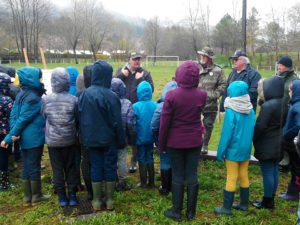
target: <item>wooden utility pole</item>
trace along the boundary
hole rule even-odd
[[[242,17],[242,28],[243,44],[243,51],[246,52],[247,38],[246,26],[247,18],[247,0],[243,0],[243,4]]]
[[[47,69],[46,61],[45,58],[44,53],[42,48],[39,48],[41,56],[43,67],[45,69]]]
[[[29,62],[26,48],[23,48],[23,53],[26,65],[26,66],[30,66]]]

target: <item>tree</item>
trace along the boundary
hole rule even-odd
[[[287,36],[287,40],[289,47],[290,50],[292,50],[296,49],[298,53],[298,61],[300,61],[300,3],[296,3],[296,4],[292,6],[289,10],[288,17],[290,25],[290,29],[291,28]]]
[[[257,38],[260,32],[259,27],[258,11],[257,10],[255,7],[253,7],[248,17],[247,24],[247,36],[248,46],[249,44],[253,57],[255,54],[255,46],[257,42]]]
[[[147,48],[152,52],[153,56],[157,56],[158,47],[160,39],[160,29],[158,17],[154,17],[154,18],[150,20],[146,23],[144,35],[144,39],[146,43]],[[153,59],[153,65],[155,65],[156,59],[155,57]]]
[[[284,29],[281,27],[280,26],[278,22],[272,21],[267,24],[265,28],[265,34],[268,46],[271,51],[275,51],[276,55],[276,59],[278,58],[278,54],[280,45],[284,39],[285,35],[284,33]]]

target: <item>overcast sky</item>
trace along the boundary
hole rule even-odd
[[[128,16],[139,17],[147,19],[153,18],[154,16],[158,16],[161,21],[171,21],[175,23],[183,20],[188,14],[188,2],[190,1],[191,5],[195,5],[196,0],[106,0],[102,2],[105,9],[111,12],[116,12]],[[210,25],[214,25],[227,13],[237,18],[241,18],[242,0],[200,0],[201,6],[205,9],[208,4],[210,11]],[[276,15],[280,14],[298,2],[300,0],[247,0],[248,13],[253,6],[256,7],[260,15],[262,22],[266,22],[267,18],[271,18],[272,7]],[[63,8],[70,4],[70,0],[52,0],[53,3],[58,6]],[[236,9],[233,9],[235,5]]]

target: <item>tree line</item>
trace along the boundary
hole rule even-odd
[[[31,59],[39,59],[38,48],[64,50],[71,49],[74,53],[74,57],[77,62],[76,50],[91,50],[94,60],[98,51],[105,50],[111,52],[115,50],[122,50],[126,53],[133,50],[144,50],[147,55],[177,55],[182,59],[194,58],[198,50],[207,45],[212,46],[222,55],[229,55],[235,50],[242,47],[242,33],[241,19],[236,17],[236,12],[225,14],[215,26],[210,26],[210,19],[211,11],[210,7],[201,5],[200,0],[189,1],[183,14],[181,22],[169,24],[164,23],[157,17],[148,20],[137,18],[126,18],[122,15],[115,14],[106,10],[102,3],[96,0],[72,0],[67,9],[60,9],[53,5],[50,0],[3,0],[0,4],[0,54],[12,52],[18,53],[22,59],[22,49],[26,48]],[[299,61],[300,47],[300,3],[296,3],[286,11],[278,13],[273,10],[268,17],[268,21],[262,21],[258,9],[254,8],[248,10],[247,21],[247,51],[254,56],[258,52],[275,53],[276,59],[281,52],[297,52]]]

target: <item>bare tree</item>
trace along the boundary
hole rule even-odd
[[[248,44],[250,47],[251,51],[254,57],[255,53],[255,46],[257,42],[257,38],[260,32],[259,25],[258,12],[256,8],[254,7],[252,8],[247,21],[247,36]]]
[[[160,39],[160,27],[158,18],[157,16],[147,22],[145,28],[144,39],[149,50],[150,51],[152,52],[153,56],[157,56],[158,47]],[[156,57],[154,57],[153,60],[153,65],[155,65],[156,59]]]
[[[112,18],[111,17],[108,13],[106,13],[102,5],[98,5],[96,1],[94,0],[87,0],[85,3],[85,19],[86,23],[85,28],[86,37],[89,43],[91,51],[92,51],[94,60],[96,60],[96,55],[97,53],[101,48],[110,30],[110,22]]]

